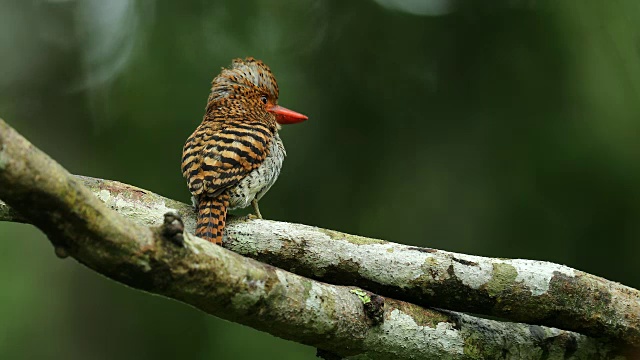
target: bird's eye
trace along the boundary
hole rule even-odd
[[[263,95],[262,95],[260,99],[264,104],[267,104],[268,101],[267,96]]]

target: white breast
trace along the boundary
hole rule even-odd
[[[277,133],[270,142],[269,153],[262,164],[243,179],[233,188],[229,190],[230,198],[230,209],[243,208],[248,207],[254,198],[260,200],[264,194],[268,191],[278,178],[286,153],[284,146]]]

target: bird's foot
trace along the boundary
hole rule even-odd
[[[250,213],[251,214],[247,214],[245,217],[246,220],[249,220],[262,219],[260,218],[259,217],[255,215]]]
[[[263,219],[263,218],[261,214],[259,209],[258,202],[256,199],[253,199],[251,203],[254,209],[255,213],[255,218],[259,219]]]

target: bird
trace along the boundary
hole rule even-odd
[[[280,125],[304,122],[309,117],[278,105],[279,90],[276,80],[269,67],[263,62],[252,57],[233,59],[230,67],[224,69],[212,80],[211,88],[202,122],[186,141],[183,150],[181,168],[197,211],[197,223],[195,235],[221,246],[228,210],[253,206],[256,217],[262,219],[258,202],[278,179],[286,153],[283,143],[279,135]]]

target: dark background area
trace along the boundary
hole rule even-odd
[[[73,173],[123,181],[188,203],[189,194],[179,169],[182,145],[201,120],[212,78],[235,57],[255,56],[270,65],[280,85],[280,104],[310,116],[309,122],[285,127],[280,132],[289,154],[277,183],[260,203],[266,218],[308,224],[390,241],[485,256],[545,260],[563,264],[640,289],[638,266],[640,223],[640,4],[636,1],[516,1],[462,2],[443,0],[300,1],[260,1],[0,0],[0,116]],[[135,358],[178,359],[313,359],[316,350],[200,313],[189,306],[127,288],[85,269],[73,260],[58,261],[44,235],[30,225],[0,223],[0,358],[94,359]]]

